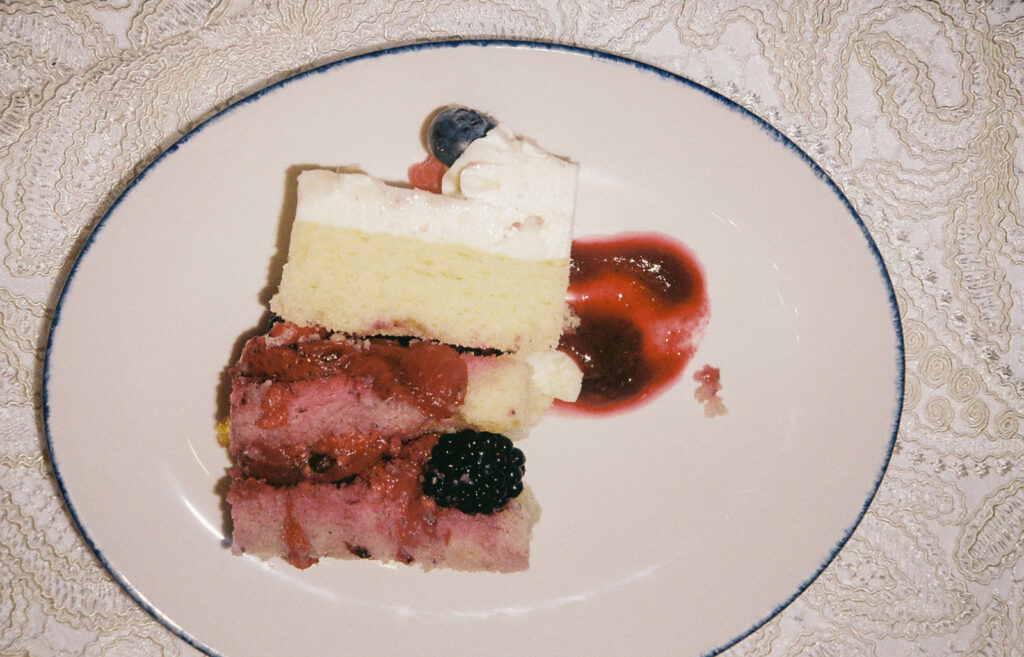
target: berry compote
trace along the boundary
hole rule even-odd
[[[664,235],[651,233],[625,233],[612,236],[578,239],[573,244],[568,301],[580,321],[579,327],[564,334],[559,348],[574,358],[584,374],[582,391],[576,403],[560,405],[583,412],[601,414],[629,409],[652,399],[677,378],[697,348],[709,316],[709,307],[702,267],[686,246]]]

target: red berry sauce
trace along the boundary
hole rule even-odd
[[[633,408],[654,398],[678,377],[698,346],[709,312],[703,270],[693,254],[682,244],[666,236],[652,233],[627,233],[612,236],[574,240],[568,300],[580,322],[579,328],[563,335],[559,348],[574,358],[584,375],[582,391],[576,403],[560,405],[590,414],[605,414]]]
[[[728,412],[723,401],[718,395],[723,387],[719,368],[706,365],[694,373],[693,378],[699,385],[693,395],[704,407],[706,417],[714,417]]]
[[[373,391],[382,399],[407,400],[428,416],[439,419],[449,418],[463,402],[468,381],[467,367],[457,351],[450,346],[418,340],[406,345],[395,339],[376,337],[357,341],[333,340],[325,329],[318,327],[301,327],[289,322],[277,322],[265,334],[250,339],[243,348],[235,371],[241,375],[275,382],[264,401],[264,416],[257,425],[268,429],[283,426],[287,419],[285,403],[289,394],[287,384],[296,381],[320,379],[343,373],[355,380],[371,382]]]

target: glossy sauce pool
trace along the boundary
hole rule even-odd
[[[580,323],[578,328],[563,335],[559,348],[572,356],[584,373],[583,387],[578,400],[572,404],[560,404],[561,408],[591,414],[605,414],[629,409],[649,401],[677,379],[697,348],[710,314],[703,269],[691,251],[683,244],[664,235],[653,233],[624,233],[616,235],[579,239],[573,242],[570,281],[567,298]]]

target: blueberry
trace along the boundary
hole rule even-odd
[[[488,116],[469,108],[450,106],[437,113],[428,127],[427,136],[428,148],[435,157],[447,166],[451,166],[472,141],[483,136],[495,126],[496,122]]]

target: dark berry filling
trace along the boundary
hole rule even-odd
[[[314,453],[309,456],[309,466],[312,471],[318,474],[322,474],[328,471],[336,465],[336,460],[331,456],[327,454]]]

